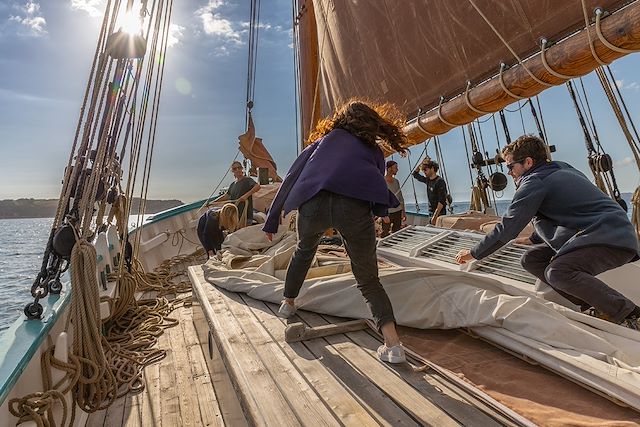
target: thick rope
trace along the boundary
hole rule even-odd
[[[52,410],[54,405],[59,403],[63,407],[61,426],[65,426],[67,421],[68,413],[67,403],[63,394],[56,390],[49,390],[51,391],[32,393],[21,398],[11,399],[9,402],[9,412],[19,419],[18,424],[28,421],[34,421],[38,427],[54,427],[58,425],[53,416]]]

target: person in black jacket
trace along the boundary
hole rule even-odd
[[[427,187],[427,193],[429,205],[429,211],[431,215],[430,225],[435,225],[438,217],[446,213],[447,194],[448,194],[446,182],[437,173],[439,169],[439,165],[435,161],[427,160],[414,170],[412,174],[413,178],[421,182],[426,183]],[[420,174],[420,168],[424,172],[425,176]]]
[[[197,233],[200,241],[209,258],[213,256],[220,250],[225,237],[223,231],[234,232],[238,227],[238,209],[233,203],[227,203],[221,209],[215,208],[210,209],[200,217],[197,228]]]

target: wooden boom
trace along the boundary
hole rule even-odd
[[[417,144],[433,136],[443,134],[456,127],[467,124],[484,115],[498,111],[519,100],[506,92],[502,86],[498,75],[468,91],[468,100],[464,93],[411,121],[404,128],[412,145]],[[589,36],[587,31],[591,31],[591,36],[597,56],[604,62],[609,63],[628,53],[612,50],[600,41],[593,25],[587,30],[583,30],[546,49],[545,55],[548,66],[558,74],[574,77],[580,77],[596,69],[600,64],[594,57],[589,46]],[[609,43],[626,50],[640,50],[640,1],[637,1],[601,21],[601,30],[604,37]],[[503,82],[511,93],[520,97],[527,98],[537,95],[549,87],[536,81],[528,73],[522,65],[518,64],[502,73]],[[524,60],[524,65],[540,80],[552,86],[563,84],[568,80],[553,75],[545,67],[540,53]]]

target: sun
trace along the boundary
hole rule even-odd
[[[140,34],[142,30],[142,20],[138,14],[132,11],[127,12],[117,21],[120,27],[121,31],[125,32],[132,35]]]

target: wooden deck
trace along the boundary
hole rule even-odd
[[[146,388],[142,394],[123,397],[106,410],[91,414],[87,426],[290,426],[309,425],[406,426],[429,425],[446,426],[469,425],[493,426],[514,424],[431,371],[419,371],[420,362],[392,365],[379,362],[374,352],[381,342],[372,331],[360,331],[289,344],[283,340],[286,321],[276,316],[277,306],[218,289],[204,281],[200,267],[192,267],[191,274],[194,290],[192,308],[180,308],[175,312],[180,321],[179,326],[167,329],[159,341],[159,346],[167,351],[167,358],[145,369]],[[300,312],[292,319],[313,326],[335,323],[338,319],[309,312]]]
[[[191,307],[181,307],[172,314],[180,320],[179,325],[168,329],[160,336],[158,346],[167,351],[166,357],[158,363],[148,366],[144,371],[145,390],[139,395],[128,395],[119,399],[108,409],[91,414],[86,425],[91,427],[134,426],[212,426],[223,425],[220,411],[205,358],[192,321]]]

